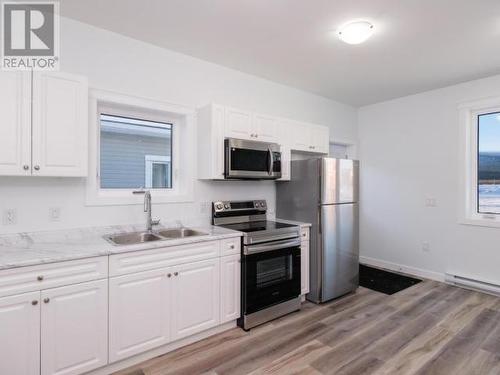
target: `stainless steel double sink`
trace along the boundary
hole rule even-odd
[[[169,240],[208,235],[208,233],[203,232],[188,228],[177,228],[173,229],[167,229],[156,231],[147,231],[124,233],[104,236],[105,239],[115,245],[130,245],[139,244],[157,241]]]

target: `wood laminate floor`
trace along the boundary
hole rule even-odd
[[[319,306],[309,303],[304,304],[302,310],[254,329],[247,333],[238,328],[233,329],[116,373],[120,375],[214,374],[354,374],[392,374],[495,375],[500,374],[500,298],[431,281],[425,281],[410,288],[390,296],[362,288],[356,293],[327,304]]]

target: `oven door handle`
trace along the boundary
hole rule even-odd
[[[270,145],[268,149],[269,156],[269,160],[268,171],[269,175],[272,175],[273,171],[274,163],[274,159],[273,150],[272,152]]]
[[[300,239],[295,239],[291,240],[277,241],[270,244],[254,245],[244,246],[244,252],[243,250],[244,255],[248,255],[282,249],[292,247],[296,247],[301,245]]]

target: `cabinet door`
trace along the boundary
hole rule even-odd
[[[80,374],[89,371],[107,364],[108,315],[107,310],[108,303],[107,280],[101,280],[46,290],[41,292],[41,371],[42,375],[65,374],[63,375]]]
[[[83,177],[87,176],[87,166],[88,152],[87,148],[88,128],[88,87],[86,79],[82,77],[59,73],[35,72],[33,76],[33,98],[32,139],[33,174],[41,176],[68,176]]]
[[[225,119],[225,137],[254,140],[252,126],[252,116],[251,112],[246,111],[238,109],[226,107],[225,112],[224,121]]]
[[[324,126],[311,125],[312,145],[312,151],[318,153],[329,153],[329,127]]]
[[[32,375],[39,374],[40,370],[40,292],[34,292],[8,297],[0,298],[0,374]]]
[[[169,269],[164,268],[157,270],[111,278],[109,282],[109,331],[110,343],[109,352],[110,362],[114,362],[162,345],[168,343],[170,339],[170,313],[169,306],[175,302],[171,297],[171,286],[173,277]]]
[[[227,322],[240,318],[241,276],[241,271],[240,254],[237,255],[233,255],[220,258],[221,269],[220,270],[221,280],[220,284],[221,288],[221,324]]]
[[[173,267],[174,272],[171,303],[172,311],[172,339],[175,340],[200,332],[217,325],[220,320],[219,312],[220,308],[219,273],[219,258],[210,259],[210,260],[182,265]]]
[[[289,181],[291,177],[291,151],[289,147],[287,146],[281,146],[281,169],[282,175],[279,181]]]
[[[310,253],[309,255],[310,248],[309,239],[301,241],[301,294],[304,295],[308,293],[310,289],[309,282],[310,284],[309,277],[309,267],[310,267],[309,263]]]
[[[260,141],[271,142],[277,142],[278,138],[278,119],[274,117],[260,114],[253,114],[253,132],[254,138]]]
[[[300,151],[305,151],[310,152],[312,151],[311,140],[311,132],[308,124],[295,122],[292,127],[293,140],[291,143],[292,149]]]
[[[0,127],[0,175],[31,175],[31,77],[30,73],[24,72],[8,72],[2,71],[0,74],[0,113],[2,117]]]

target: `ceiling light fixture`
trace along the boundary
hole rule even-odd
[[[346,43],[351,44],[358,44],[362,43],[372,36],[374,30],[374,26],[370,23],[366,21],[354,21],[346,24],[339,29],[337,33],[340,39]]]

